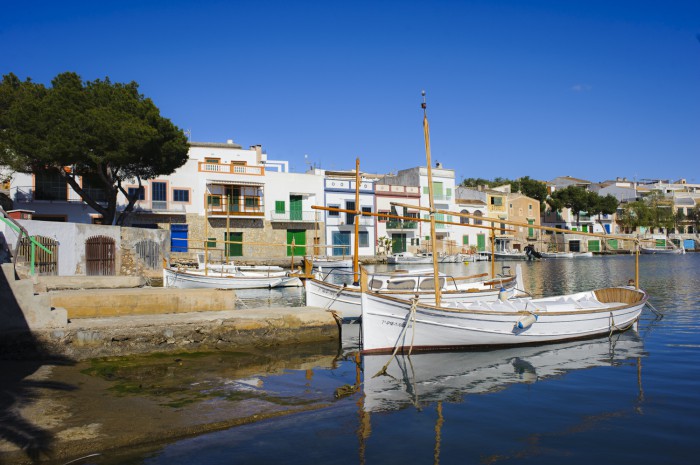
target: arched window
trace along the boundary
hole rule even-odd
[[[465,217],[460,217],[460,224],[464,224],[466,225],[470,224],[469,218]],[[459,213],[468,214],[468,211],[466,210],[461,210],[461,212]]]
[[[482,217],[483,215],[483,214],[480,210],[476,210],[474,213],[474,216]],[[483,224],[482,220],[480,219],[475,219],[474,222],[475,225],[479,225]]]

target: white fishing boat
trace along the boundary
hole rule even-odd
[[[362,387],[364,395],[363,407],[366,412],[391,411],[413,406],[419,407],[442,401],[459,402],[463,396],[495,392],[516,384],[525,383],[530,384],[561,376],[573,371],[615,365],[644,356],[644,345],[638,334],[626,333],[614,341],[604,338],[582,341],[572,341],[544,346],[530,346],[487,351],[435,352],[396,355],[393,361],[389,355],[369,354],[362,357],[364,376]]]
[[[508,249],[501,250],[494,251],[494,255],[497,260],[526,260],[527,256],[524,252],[516,251]]]
[[[591,252],[576,252],[574,253],[573,254],[573,258],[591,258],[593,257],[593,253]]]
[[[367,291],[362,293],[362,328],[363,352],[384,352],[398,349],[430,350],[536,344],[591,337],[627,329],[636,322],[647,300],[646,291],[629,287],[613,287],[573,294],[536,299],[515,299],[491,302],[480,301],[467,303],[445,302],[439,307],[414,300],[410,301],[390,295]]]
[[[439,255],[438,260],[439,263],[457,263],[464,262],[467,256],[466,254],[456,253],[458,254],[443,254]]]
[[[202,288],[235,289],[271,288],[284,287],[299,287],[303,285],[299,278],[286,272],[264,272],[244,272],[239,270],[232,272],[224,271],[218,272],[211,270],[206,272],[202,270],[190,270],[186,271],[172,268],[163,268],[163,286],[178,288]]]
[[[640,246],[640,253],[645,254],[665,254],[678,255],[687,253],[683,247],[668,247],[670,246],[662,247],[648,247]]]
[[[540,252],[540,254],[542,258],[551,259],[569,259],[574,258],[574,253],[572,252]]]
[[[387,258],[387,263],[392,264],[431,264],[433,261],[432,254],[424,253],[415,254],[410,252],[400,252],[389,255]]]
[[[486,273],[472,276],[460,277],[453,277],[440,273],[439,278],[442,300],[449,302],[467,302],[524,296],[521,269],[518,265],[515,275],[500,275],[493,279],[483,279]],[[305,280],[306,305],[324,308],[335,312],[346,322],[354,322],[359,320],[362,314],[361,301],[361,291],[359,286],[330,283],[331,274],[322,279],[320,277]],[[404,300],[416,297],[422,302],[435,303],[434,275],[432,269],[410,270],[371,274],[368,286],[375,292],[392,296]]]
[[[206,269],[218,273],[223,273],[250,276],[256,276],[262,274],[266,276],[286,276],[287,272],[282,267],[267,265],[238,265],[233,262],[223,263],[213,263],[204,259],[204,253],[196,253],[197,259],[198,271],[202,271]]]
[[[321,268],[325,269],[330,268],[353,268],[353,258],[329,257],[312,257],[311,260],[314,268]]]

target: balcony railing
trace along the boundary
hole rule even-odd
[[[317,217],[317,216],[321,216],[315,211],[277,211],[273,210],[269,212],[271,221],[276,222],[315,222]]]
[[[386,222],[386,229],[417,229],[418,225],[417,221],[403,221],[391,220]]]
[[[248,216],[264,216],[264,205],[263,198],[258,196],[241,196],[232,198],[226,195],[212,194],[207,194],[207,208],[209,213],[215,215]]]
[[[12,187],[10,195],[13,200],[17,202],[50,201],[75,202],[83,202],[82,198],[71,188],[64,183],[62,185],[43,187],[42,186],[35,188],[32,186]]]
[[[218,173],[253,175],[260,176],[264,175],[264,166],[255,166],[231,164],[224,164],[203,162],[199,162],[198,165],[199,172]]]

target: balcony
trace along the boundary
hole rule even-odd
[[[264,166],[253,166],[233,164],[225,164],[202,162],[198,162],[198,168],[199,172],[214,173],[237,174],[260,176],[264,175]]]
[[[270,218],[272,222],[308,222],[313,223],[317,221],[315,217],[320,216],[318,212],[314,211],[279,211],[271,210],[270,213]]]
[[[414,230],[418,228],[418,222],[414,221],[390,220],[386,222],[386,230]]]
[[[27,203],[37,201],[48,201],[52,202],[56,201],[65,202],[83,202],[82,198],[71,188],[66,183],[60,184],[52,185],[46,184],[36,188],[32,186],[13,187],[10,191],[10,195],[15,202],[20,202]]]
[[[207,194],[207,210],[209,214],[217,216],[241,216],[264,217],[264,206],[263,197],[257,196],[246,196],[230,197],[226,195],[214,194]]]

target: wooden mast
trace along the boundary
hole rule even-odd
[[[360,206],[359,192],[361,179],[359,168],[360,164],[359,158],[356,158],[356,165],[355,172],[356,170],[355,185],[355,205],[354,228],[354,243],[353,266],[353,271],[354,285],[359,285],[359,229],[360,219],[362,214]]]
[[[423,101],[421,105],[424,113],[423,124],[426,157],[429,193],[430,217],[430,234],[432,246],[432,252],[434,279],[435,298],[436,306],[440,306],[441,295],[441,291],[439,283],[438,260],[437,252],[435,244],[436,242],[435,221],[434,192],[432,179],[431,156],[430,144],[429,127],[427,116],[427,106],[425,96],[425,91],[422,91]]]

